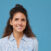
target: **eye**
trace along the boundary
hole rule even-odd
[[[20,20],[17,18],[15,18],[15,21]]]
[[[26,19],[22,19],[22,21],[26,21]]]

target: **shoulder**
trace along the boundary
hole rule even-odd
[[[0,44],[2,44],[8,40],[8,36],[0,39]]]
[[[28,41],[32,41],[34,43],[38,43],[38,41],[36,37],[32,37],[28,38],[27,36],[26,40]]]
[[[35,46],[38,46],[38,41],[36,37],[32,37],[28,38],[27,36],[26,41],[31,43]]]
[[[34,51],[38,51],[38,42],[37,38],[33,38],[33,49]]]
[[[33,39],[33,43],[36,43],[37,45],[38,41],[36,37],[31,38]]]
[[[5,38],[1,38],[0,41],[0,50],[3,51],[4,51],[4,50],[6,46],[5,46],[7,42],[8,37],[3,37]]]
[[[31,37],[33,38],[27,38],[27,41],[32,43],[34,47],[38,47],[38,41],[36,37]]]

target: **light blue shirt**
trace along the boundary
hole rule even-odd
[[[12,32],[9,39],[8,40],[8,36],[0,39],[0,51],[38,51],[38,42],[36,38],[29,38],[25,35],[23,36],[20,42],[19,47],[20,48],[17,48],[17,44],[15,39],[13,35],[13,34]]]

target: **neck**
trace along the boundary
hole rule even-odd
[[[23,36],[23,32],[19,32],[13,31],[13,34],[16,41],[17,39],[17,41],[21,39]]]

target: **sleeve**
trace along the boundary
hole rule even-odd
[[[0,51],[2,51],[1,40],[0,42]]]
[[[33,38],[33,51],[38,51],[38,40],[35,38]]]
[[[0,45],[0,51],[2,51],[2,47]]]

